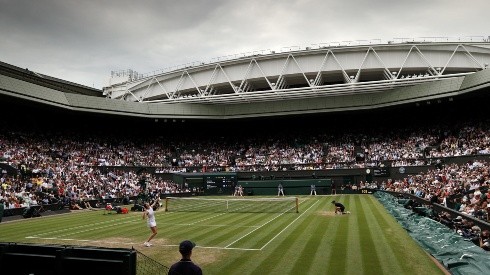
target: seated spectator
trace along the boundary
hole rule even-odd
[[[483,249],[487,251],[490,251],[490,231],[488,230],[484,230],[479,238],[479,246]]]
[[[70,203],[69,209],[72,210],[80,210],[82,209],[78,203],[76,203],[73,199]]]

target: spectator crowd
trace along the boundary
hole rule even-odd
[[[447,210],[436,214],[433,218],[453,229],[459,234],[468,240],[473,242],[485,250],[490,250],[490,234],[488,230],[483,230],[469,218],[490,222],[490,162],[486,161],[473,160],[461,165],[455,164],[448,164],[435,169],[430,169],[425,173],[421,173],[417,175],[410,175],[400,180],[389,180],[380,184],[382,189],[403,193],[409,193],[434,203],[439,204],[459,212],[462,214],[454,218]]]
[[[207,138],[183,137],[179,139],[167,139],[163,136],[144,135],[140,136],[129,135],[125,136],[107,135],[90,136],[77,132],[30,131],[0,125],[0,161],[17,168],[20,172],[18,177],[4,175],[0,178],[1,184],[0,198],[8,208],[47,203],[61,203],[77,207],[73,202],[80,202],[84,208],[83,201],[105,198],[117,198],[138,195],[141,191],[141,174],[122,170],[117,167],[156,167],[158,172],[244,171],[278,171],[286,169],[306,170],[373,167],[383,165],[400,166],[425,165],[439,158],[490,154],[490,126],[485,122],[446,126],[410,129],[376,130],[371,132],[333,133],[322,132],[305,134],[294,132],[284,135],[269,134],[227,138]],[[423,174],[410,176],[404,179],[385,183],[387,189],[413,193],[432,200],[436,197],[442,203],[447,203],[449,197],[459,206],[461,211],[482,218],[487,206],[485,199],[488,193],[468,193],[468,190],[478,190],[489,185],[489,164],[485,162],[474,162],[463,166],[449,164],[440,169]],[[170,181],[160,179],[154,175],[146,174],[145,179],[152,192],[169,193],[190,191]]]
[[[31,171],[60,169],[60,163],[71,168],[105,166],[158,167],[162,172],[183,171],[192,172],[197,169],[231,169],[235,171],[275,171],[283,169],[306,170],[345,168],[361,168],[386,164],[393,166],[425,165],[438,158],[490,154],[490,125],[486,122],[449,128],[439,127],[408,129],[396,129],[388,131],[373,130],[360,133],[316,133],[312,134],[292,133],[285,135],[266,134],[257,136],[220,138],[195,138],[191,137],[167,138],[160,136],[88,136],[75,132],[42,132],[13,130],[4,127],[0,129],[0,160],[14,166],[23,165]]]

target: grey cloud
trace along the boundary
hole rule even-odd
[[[0,0],[0,60],[21,67],[29,67],[42,73],[87,85],[100,87],[104,78],[114,69],[131,68],[143,73],[173,65],[181,64],[198,60],[207,61],[213,57],[265,49],[276,49],[288,46],[306,46],[314,43],[379,38],[385,40],[397,37],[489,35],[489,24],[486,15],[490,2],[482,0],[473,0],[470,5],[463,1],[447,0],[424,1],[420,0],[407,1],[363,0],[340,1],[328,0],[287,0],[279,1],[267,0],[229,1],[223,0],[201,1],[134,1],[124,0],[120,1],[18,0]]]

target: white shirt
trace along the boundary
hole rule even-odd
[[[147,216],[148,226],[151,227],[155,227],[156,225],[156,223],[154,211],[152,207],[151,207],[145,211],[147,211]]]

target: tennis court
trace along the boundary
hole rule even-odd
[[[127,214],[105,214],[103,210],[89,211],[30,219],[0,224],[0,242],[13,242],[61,244],[91,246],[135,248],[150,257],[167,266],[180,258],[176,247],[181,240],[190,239],[197,243],[192,259],[201,266],[206,274],[324,274],[329,273],[352,274],[393,274],[442,273],[432,260],[406,233],[371,195],[339,195],[335,196],[300,196],[297,203],[294,198],[278,201],[266,197],[267,203],[260,205],[265,200],[239,200],[229,197],[219,197],[219,201],[177,201],[192,209],[176,209],[177,204],[170,201],[167,213],[163,207],[155,213],[159,231],[151,247],[144,247],[143,243],[150,233],[139,211]],[[334,215],[331,200],[341,201],[351,213],[347,215]],[[296,204],[299,210],[296,214]]]

